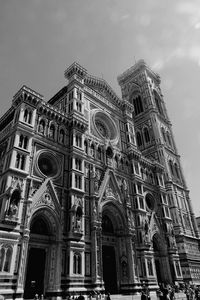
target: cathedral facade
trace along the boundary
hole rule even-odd
[[[200,258],[198,230],[172,131],[172,127],[167,112],[160,86],[160,77],[155,73],[141,60],[117,78],[122,92],[120,99],[105,80],[88,74],[87,70],[74,62],[65,72],[67,83],[61,90],[48,101],[44,101],[41,95],[24,85],[13,98],[11,108],[0,118],[0,293],[7,299],[33,298],[36,293],[49,298],[59,298],[76,293],[88,294],[93,291],[116,293],[137,293],[145,283],[154,292],[160,283],[186,283],[200,284]]]

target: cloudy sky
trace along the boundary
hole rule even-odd
[[[46,100],[65,85],[64,70],[72,63],[76,61],[86,68],[90,74],[103,77],[120,96],[120,90],[117,83],[117,76],[134,64],[138,60],[143,58],[151,68],[161,75],[161,86],[172,123],[178,149],[182,159],[182,163],[196,216],[200,216],[200,203],[199,194],[200,178],[199,174],[200,166],[200,98],[199,94],[200,80],[200,0],[139,0],[30,0],[0,0],[0,109],[2,115],[10,106],[13,95],[25,84],[43,95]]]

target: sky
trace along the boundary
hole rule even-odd
[[[104,78],[120,97],[121,93],[117,81],[117,76],[133,65],[140,59],[144,59],[151,68],[161,76],[161,88],[171,121],[178,151],[181,156],[181,161],[194,210],[196,216],[200,216],[200,205],[199,192],[200,178],[199,174],[200,166],[200,98],[199,94],[200,80],[200,0],[139,0],[9,0],[0,0],[0,111],[1,115],[9,109],[13,96],[24,84],[43,95],[45,100],[49,99],[61,88],[66,84],[64,73],[65,69],[75,61],[87,69],[89,74]]]

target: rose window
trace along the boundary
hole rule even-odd
[[[48,151],[43,151],[38,155],[37,164],[40,172],[44,175],[48,177],[55,177],[57,174],[58,176],[59,169],[58,162],[56,158],[53,154],[54,153],[46,152]]]
[[[118,140],[118,132],[117,127],[113,119],[109,115],[102,111],[98,110],[94,110],[93,113],[92,117],[93,119],[93,127],[96,132],[97,136],[98,134],[100,138],[105,138],[111,141],[116,143]]]

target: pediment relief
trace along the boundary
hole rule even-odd
[[[50,179],[46,179],[44,182],[34,195],[32,199],[31,207],[30,208],[32,212],[40,207],[47,208],[47,207],[52,209],[53,210],[57,213],[60,218],[61,214],[61,207],[55,190],[52,182]]]
[[[104,200],[105,198],[108,199],[113,198],[118,201],[120,202],[120,197],[119,195],[114,189],[112,182],[108,182],[108,183],[105,190],[104,195]]]
[[[120,204],[121,202],[121,192],[119,188],[117,180],[115,176],[112,171],[108,169],[105,174],[101,187],[99,190],[99,194],[100,202],[102,201],[111,200],[111,199],[119,202]]]

